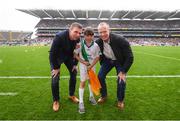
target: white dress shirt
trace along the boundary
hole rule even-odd
[[[110,45],[109,46],[110,40],[107,41],[109,42],[105,42],[103,41],[104,48],[102,49],[104,49],[103,52],[103,53],[106,57],[107,58],[112,60],[116,60],[116,58]]]

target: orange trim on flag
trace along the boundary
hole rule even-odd
[[[101,85],[99,80],[97,76],[93,70],[91,68],[88,72],[90,83],[90,84],[92,91],[95,95],[99,95],[100,93]]]

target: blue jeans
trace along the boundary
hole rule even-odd
[[[101,90],[101,95],[102,97],[106,97],[107,95],[106,79],[106,76],[110,70],[114,67],[115,67],[117,75],[118,75],[122,69],[120,65],[116,60],[106,59],[104,59],[101,66],[100,70],[98,74],[98,77],[100,81],[102,87]],[[124,80],[119,80],[119,77],[117,76],[117,97],[118,101],[123,101],[125,96],[125,92],[126,84]]]
[[[76,70],[72,71],[72,69],[74,65],[72,59],[68,59],[64,61],[64,63],[66,66],[68,70],[70,75],[69,84],[69,95],[72,96],[74,95],[76,83],[76,78],[77,72]],[[59,79],[60,81],[59,73],[57,76],[53,78],[52,76],[51,87],[52,91],[53,101],[58,101],[60,100],[59,89]],[[51,71],[52,69],[52,63],[51,65]]]

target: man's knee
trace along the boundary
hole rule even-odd
[[[52,79],[52,84],[58,84],[59,82],[59,77],[57,76],[53,78]]]
[[[100,81],[106,80],[105,79],[105,75],[101,72],[99,72],[98,77]]]
[[[118,80],[119,85],[124,86],[126,85],[126,82],[123,80]]]

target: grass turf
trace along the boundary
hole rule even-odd
[[[127,78],[127,84],[125,102],[125,110],[121,111],[115,107],[116,101],[116,78],[107,78],[108,98],[106,104],[93,106],[89,104],[88,99],[89,92],[86,84],[84,101],[85,103],[86,113],[81,116],[78,112],[78,105],[73,103],[68,100],[68,79],[61,79],[60,82],[61,106],[60,111],[56,113],[52,111],[52,100],[50,84],[51,85],[50,79],[16,79],[0,78],[0,92],[16,92],[19,94],[15,96],[0,96],[0,120],[7,120],[13,119],[18,120],[26,120],[31,119],[38,120],[42,119],[43,120],[67,119],[72,120],[86,119],[95,120],[132,120],[130,119],[139,120],[145,119],[148,120],[176,120],[180,119],[180,88],[180,78]],[[0,76],[50,76],[50,70],[48,56],[49,47],[9,47],[5,46],[0,48]],[[129,75],[180,75],[180,47],[147,47],[132,47],[135,58],[134,63],[128,74]],[[69,75],[64,65],[61,67],[61,75]],[[77,79],[76,91],[76,95],[78,95],[79,79]],[[107,75],[116,75],[115,70],[113,70]],[[99,64],[96,69],[99,70]]]

